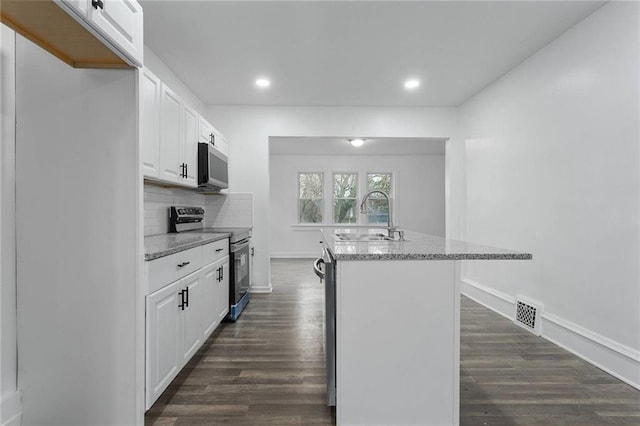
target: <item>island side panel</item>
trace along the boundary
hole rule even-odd
[[[392,261],[338,261],[337,266],[337,299],[336,303],[337,327],[337,425],[454,425],[458,424],[459,398],[459,294],[455,279],[457,265],[456,261],[398,260]]]

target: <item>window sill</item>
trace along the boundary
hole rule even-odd
[[[290,226],[291,231],[316,231],[323,228],[387,228],[386,224],[295,224]]]

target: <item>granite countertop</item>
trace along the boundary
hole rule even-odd
[[[386,233],[386,229],[376,228],[344,228],[340,229],[329,228],[321,230],[324,240],[333,256],[337,260],[528,260],[532,259],[532,254],[518,252],[492,247],[474,244],[462,241],[446,239],[441,237],[409,231],[405,231],[405,241],[397,241],[397,233],[394,241],[343,241],[335,239],[334,234],[338,232],[361,234]]]
[[[156,235],[144,237],[145,261],[153,260],[195,247],[206,244],[229,237],[230,233],[223,233],[197,232],[192,231],[181,233],[172,233]]]

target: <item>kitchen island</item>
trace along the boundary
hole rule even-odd
[[[532,255],[406,231],[403,240],[386,238],[386,230],[362,228],[322,229],[325,247],[331,256],[335,285],[336,421],[338,425],[459,425],[460,260],[529,260]]]

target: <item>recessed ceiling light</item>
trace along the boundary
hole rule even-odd
[[[262,88],[266,88],[270,86],[270,80],[265,78],[258,78],[255,83],[257,87]]]
[[[353,147],[359,147],[363,145],[365,140],[360,138],[355,138],[357,139],[349,139],[349,141]]]
[[[405,81],[404,86],[407,89],[415,89],[419,87],[420,85],[420,81],[416,79],[410,79]]]

